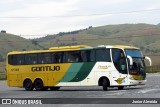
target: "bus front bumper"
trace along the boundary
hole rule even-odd
[[[139,85],[146,85],[144,84],[148,81],[146,80],[129,80],[129,84],[130,86]]]

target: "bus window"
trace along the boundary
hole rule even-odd
[[[16,65],[17,59],[16,55],[9,55],[8,58],[8,63],[12,65]]]
[[[71,51],[69,52],[65,52],[64,54],[65,58],[64,56],[64,62],[81,62],[81,56],[80,51]]]
[[[16,61],[17,65],[23,65],[24,63],[24,55],[22,53],[21,55],[17,55],[17,63]]]
[[[82,62],[91,62],[95,61],[95,51],[93,50],[88,50],[84,51],[81,51],[81,58]]]
[[[38,56],[38,64],[50,64],[51,62],[51,54],[49,53],[39,53]]]
[[[81,58],[82,62],[87,62],[86,51],[81,51]]]
[[[59,53],[53,53],[52,56],[52,62],[55,63],[62,63],[63,61],[63,53],[57,52]]]
[[[108,49],[97,49],[96,52],[96,61],[101,61],[110,62],[111,61],[110,56],[110,50]]]
[[[112,54],[113,62],[116,68],[119,72],[123,74],[127,74],[127,66],[126,59],[124,53],[121,49],[112,49]]]
[[[37,64],[37,54],[26,54],[25,57],[25,64]]]
[[[8,63],[12,65],[23,65],[24,63],[24,55],[22,54],[20,55],[9,55],[8,59]]]
[[[89,53],[90,53],[89,58],[90,63],[91,62],[95,61],[95,50],[90,50]]]

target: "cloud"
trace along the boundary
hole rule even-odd
[[[121,12],[125,12],[141,10],[148,9],[155,9],[160,7],[160,1],[158,0],[152,0],[152,2],[146,2],[146,0],[5,0],[1,0],[0,3],[0,9],[1,15],[0,17],[7,17],[5,18],[0,18],[0,28],[6,30],[11,33],[15,34],[28,35],[37,35],[51,33],[55,33],[74,30],[81,29],[85,28],[89,26],[97,26],[110,24],[129,23],[143,22],[148,23],[157,23],[160,17],[159,12],[159,11],[135,13],[129,13],[123,14]],[[121,13],[121,14],[106,14],[108,13]],[[11,18],[6,18],[9,17]],[[22,18],[25,17],[27,18]]]
[[[62,2],[57,2],[49,1],[44,3],[38,4],[35,3],[31,4],[33,3],[26,4],[26,7],[18,10],[12,10],[2,15],[4,16],[24,16],[28,17],[41,16],[46,16],[59,15],[63,15],[68,13],[70,11],[75,9],[70,5],[72,5],[76,2],[71,2],[71,0],[66,0],[65,2],[61,3]]]

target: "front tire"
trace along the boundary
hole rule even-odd
[[[32,81],[30,79],[26,79],[23,84],[23,88],[24,87],[26,91],[32,91],[34,87]]]
[[[103,84],[102,84],[104,92],[105,91],[109,90],[108,89],[108,84],[109,84],[107,80],[107,79],[104,78],[103,80]]]
[[[36,79],[34,83],[34,88],[35,86],[36,91],[43,91],[45,89],[43,83],[44,82],[40,79]]]

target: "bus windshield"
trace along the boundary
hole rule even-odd
[[[128,55],[132,57],[143,57],[143,56],[140,50],[134,49],[127,49],[125,50],[126,54],[127,55]]]
[[[146,71],[144,60],[144,57],[140,50],[134,49],[127,49],[125,50],[126,54],[127,55],[131,56],[133,59],[133,65],[129,67],[129,71],[130,69],[129,73],[132,75],[140,75],[143,77],[140,79],[145,79],[146,75],[145,71]]]

